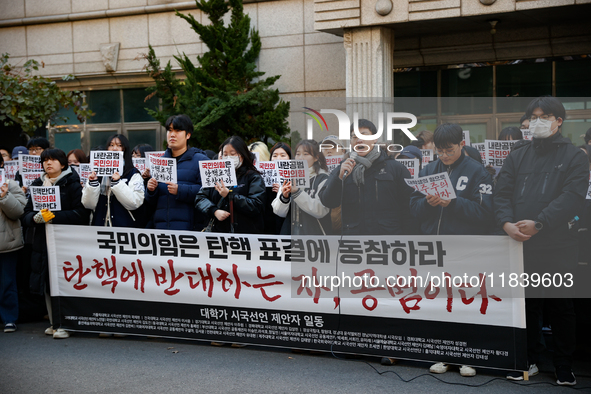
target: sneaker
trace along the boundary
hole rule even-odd
[[[397,363],[397,359],[389,357],[382,357],[380,363],[381,365],[390,366],[388,365],[393,365]]]
[[[9,323],[5,324],[4,332],[6,333],[15,332],[17,328],[15,324],[13,323]]]
[[[55,331],[52,326],[49,327],[43,332],[47,335],[53,335]]]
[[[59,328],[53,334],[53,338],[56,339],[64,339],[69,338],[70,334],[68,332],[63,329]]]
[[[523,372],[515,371],[511,371],[507,374],[506,378],[510,380],[519,381],[523,380]],[[536,364],[531,364],[528,369],[528,376],[531,377],[536,375],[540,372]]]
[[[572,386],[576,385],[576,380],[571,368],[567,366],[563,366],[561,367],[557,367],[556,370],[556,375],[557,381],[556,381],[558,385],[567,386]]]
[[[438,362],[440,363],[433,364],[430,368],[429,370],[432,374],[433,373],[441,374],[447,372],[450,366],[442,362]]]
[[[476,375],[476,371],[475,369],[471,367],[466,365],[462,365],[459,371],[461,376],[466,377],[472,377]]]
[[[113,336],[113,334],[111,333],[99,333],[99,338],[109,338]]]

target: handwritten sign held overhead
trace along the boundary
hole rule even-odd
[[[456,199],[455,191],[451,183],[451,181],[447,172],[442,172],[444,173],[435,174],[415,179],[405,179],[405,182],[410,186],[425,195],[436,195],[446,200]]]
[[[98,177],[105,176],[111,177],[116,171],[121,175],[123,172],[124,165],[123,160],[123,152],[117,151],[91,151],[90,159],[90,163],[92,167],[92,171],[94,171]]]
[[[215,187],[216,183],[223,181],[226,186],[236,186],[237,182],[236,171],[233,162],[230,160],[206,160],[199,162],[202,187]]]

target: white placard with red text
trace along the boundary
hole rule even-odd
[[[146,164],[146,158],[132,158],[134,167],[142,174],[143,174],[147,167]]]
[[[92,172],[92,167],[90,163],[80,163],[79,168],[79,175],[82,185],[85,185],[88,180],[89,177]]]
[[[158,181],[163,183],[170,182],[176,185],[177,181],[177,162],[175,158],[160,157],[153,155],[149,155],[149,162],[150,176]]]
[[[25,172],[21,174],[23,185],[24,187],[28,188],[36,179],[41,177],[44,173],[43,171],[37,172]]]
[[[310,171],[307,162],[304,160],[276,160],[281,185],[286,180],[290,180],[293,186],[300,188],[310,188]]]
[[[419,160],[415,158],[416,159],[397,159],[397,161],[404,165],[409,171],[413,179],[417,179],[419,175],[420,169]]]
[[[530,130],[531,129],[521,129],[522,135],[523,135],[523,139],[528,140],[532,140],[533,136]]]
[[[468,130],[463,130],[463,141],[464,141],[466,146],[471,146],[470,133]]]
[[[422,157],[422,161],[423,167],[428,164],[434,160],[434,151],[431,149],[421,149]]]
[[[27,172],[35,172],[44,171],[40,160],[40,156],[19,154],[19,170],[21,174]]]
[[[263,179],[265,183],[265,187],[272,187],[275,183],[279,184],[280,180],[276,161],[263,161],[257,163],[257,168]]]
[[[5,176],[5,170],[2,168],[0,168],[0,185],[2,185],[7,182],[7,178]]]
[[[199,162],[202,187],[204,188],[211,187],[215,187],[216,183],[223,181],[225,186],[236,186],[237,184],[236,170],[233,161],[229,160],[205,160]]]
[[[456,197],[455,191],[452,185],[451,181],[447,172],[444,172],[414,179],[405,179],[405,182],[410,186],[425,195],[436,195],[445,200],[455,199]]]
[[[149,160],[150,156],[161,157],[164,155],[165,151],[153,151],[151,152],[145,152],[146,163],[149,163]]]
[[[119,151],[90,151],[90,163],[92,167],[92,171],[94,171],[99,178],[104,176],[111,177],[117,171],[121,176],[124,167],[123,152]]]
[[[500,168],[504,165],[504,161],[511,151],[513,146],[517,143],[518,140],[485,140],[485,165],[490,165],[494,167]]]
[[[326,157],[326,161],[328,169],[329,174],[330,173],[337,168],[340,164],[344,157],[344,155],[340,155],[342,156],[334,156]]]
[[[30,193],[33,205],[33,210],[38,211],[43,209],[47,209],[51,211],[61,211],[60,186],[30,186]]]
[[[4,164],[5,175],[7,179],[15,180],[15,176],[18,171],[19,167],[19,161],[17,160],[12,160],[10,161],[5,161]]]

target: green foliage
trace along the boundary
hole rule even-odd
[[[183,80],[177,79],[170,62],[163,69],[151,46],[146,58],[148,62],[147,71],[157,84],[149,89],[148,99],[155,95],[162,99],[162,110],[148,112],[163,125],[168,117],[175,114],[186,114],[192,119],[195,129],[191,139],[193,144],[203,149],[216,149],[228,136],[239,135],[247,142],[253,139],[281,141],[290,132],[286,119],[289,113],[289,104],[280,99],[278,90],[270,88],[280,76],[275,76],[262,79],[264,72],[256,71],[256,63],[261,47],[261,41],[257,31],[250,28],[250,17],[243,12],[242,0],[196,0],[197,7],[212,23],[204,26],[191,15],[184,15],[177,11],[176,15],[185,20],[199,36],[209,51],[197,57],[198,67],[185,54],[174,56],[187,78]],[[231,10],[230,24],[225,27],[222,17]]]
[[[80,122],[84,122],[85,118],[94,115],[83,102],[84,94],[80,92],[61,90],[55,82],[48,78],[32,74],[45,65],[31,59],[24,63],[23,67],[15,67],[9,63],[9,53],[3,53],[0,59],[0,66],[2,70],[0,74],[0,120],[7,126],[17,124],[27,133],[32,134],[37,128],[45,125],[48,120],[53,123],[57,118],[68,120],[64,117],[58,117],[57,113],[60,107],[72,107]],[[63,80],[70,80],[74,77],[70,75],[62,77]]]

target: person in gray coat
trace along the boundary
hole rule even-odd
[[[17,331],[15,322],[18,318],[18,295],[16,282],[17,251],[23,247],[23,241],[22,230],[19,218],[23,214],[26,201],[25,195],[18,183],[12,180],[7,180],[0,185],[0,317],[5,324],[4,331],[5,333]],[[0,155],[0,167],[4,166],[3,158]]]

